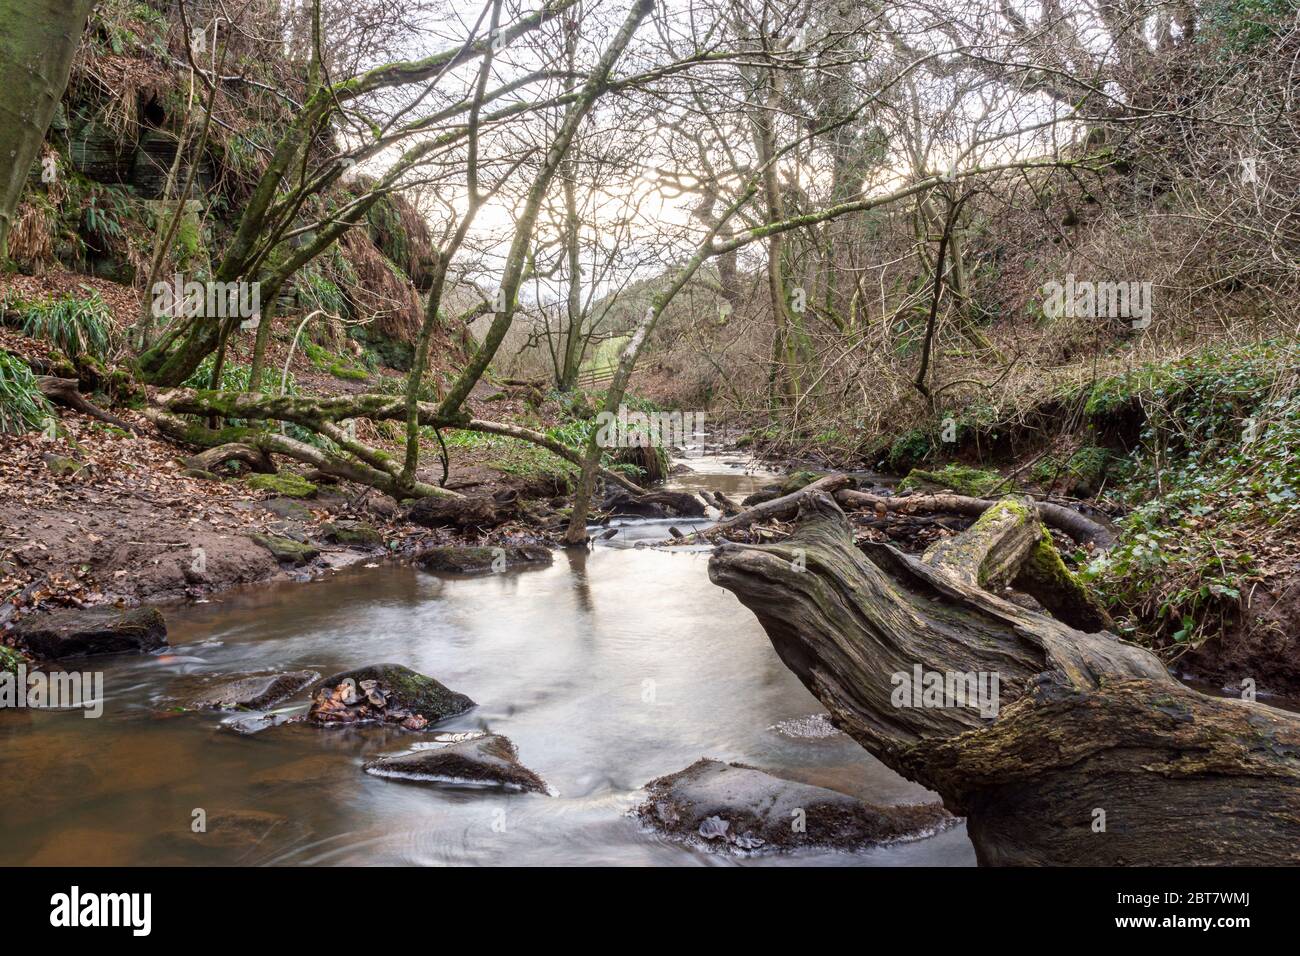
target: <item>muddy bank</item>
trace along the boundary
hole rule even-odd
[[[150,436],[142,419],[139,438],[70,414],[60,421],[61,437],[49,442],[38,436],[6,439],[6,457],[0,464],[0,596],[19,605],[17,617],[36,607],[132,606],[199,599],[243,585],[309,578],[352,564],[384,558],[404,558],[439,545],[546,540],[540,521],[553,511],[546,496],[528,508],[529,495],[554,493],[551,487],[478,469],[455,482],[469,494],[498,497],[514,506],[494,528],[426,528],[409,522],[403,505],[370,489],[320,483],[303,498],[281,492],[301,492],[306,482],[269,483],[234,476],[220,479],[187,470],[182,450]]]

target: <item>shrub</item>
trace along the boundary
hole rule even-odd
[[[116,344],[116,336],[109,308],[98,293],[86,286],[82,286],[85,296],[67,295],[63,297],[24,304],[19,310],[22,317],[22,330],[25,335],[51,343],[73,359],[85,353],[99,359],[107,359]]]
[[[20,359],[5,351],[0,351],[0,434],[21,434],[40,427],[52,415],[48,404],[36,385],[35,378],[28,365]]]

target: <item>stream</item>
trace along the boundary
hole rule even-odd
[[[104,672],[104,716],[87,720],[80,711],[9,710],[0,719],[0,864],[153,864],[668,865],[975,865],[963,825],[924,840],[863,851],[741,855],[688,848],[651,832],[630,814],[645,783],[705,756],[746,763],[883,804],[934,799],[815,717],[823,708],[782,664],[752,614],[707,578],[708,549],[659,549],[669,523],[688,531],[692,522],[619,521],[620,533],[588,553],[559,551],[552,567],[454,579],[400,566],[352,568],[318,580],[228,592],[205,603],[167,609],[171,647],[164,655],[92,659],[68,666]],[[181,676],[278,669],[333,673],[379,661],[403,663],[472,697],[479,706],[435,728],[440,734],[489,729],[513,739],[522,762],[548,781],[552,797],[384,779],[361,772],[364,758],[406,748],[421,738],[389,727],[321,729],[293,723],[248,736],[229,729],[230,714],[173,712],[167,708],[168,686]],[[675,477],[668,487],[743,495],[772,479],[726,453],[686,458],[694,472]],[[207,818],[209,833],[191,832],[197,810]],[[304,711],[302,695],[284,712]]]

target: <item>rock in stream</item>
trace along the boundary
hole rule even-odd
[[[703,758],[682,771],[656,779],[647,785],[648,799],[636,811],[642,821],[662,833],[687,842],[746,851],[825,847],[850,850],[927,837],[952,825],[956,820],[937,802],[919,805],[875,806],[836,791],[783,779],[753,767]]]
[[[378,664],[334,675],[323,680],[313,693],[311,709],[306,718],[309,722],[325,725],[377,722],[396,723],[409,730],[422,730],[428,725],[464,713],[476,705],[472,699],[448,688],[436,680],[399,664]]]
[[[433,572],[469,574],[493,571],[503,571],[508,568],[530,565],[549,565],[553,563],[553,555],[550,549],[539,545],[522,545],[506,547],[435,546],[423,550],[415,559],[415,563],[423,569]]]
[[[502,735],[489,734],[434,747],[424,748],[406,753],[381,756],[364,764],[365,771],[373,775],[418,781],[495,786],[528,792],[549,793],[548,787],[538,775],[520,763],[513,743]]]
[[[76,608],[61,609],[27,618],[18,623],[14,633],[19,642],[35,657],[42,660],[55,660],[104,654],[131,652],[140,653],[149,652],[167,645],[165,620],[158,608],[147,606],[129,610],[112,607]]]
[[[182,678],[174,683],[170,689],[172,697],[180,707],[189,710],[264,710],[294,695],[319,679],[320,673],[313,671],[207,675]]]

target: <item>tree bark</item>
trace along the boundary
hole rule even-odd
[[[1009,603],[978,585],[1016,573],[1015,554],[1029,555],[1034,537],[1024,533],[1033,514],[1001,506],[950,544],[918,561],[886,546],[855,547],[848,522],[831,497],[806,496],[794,536],[774,545],[723,544],[710,561],[711,580],[734,593],[756,614],[781,658],[829,710],[835,723],[894,770],[940,793],[949,809],[964,816],[981,865],[1272,865],[1300,863],[1300,717],[1251,701],[1210,697],[1179,684],[1153,654],[1104,632],[1088,633]],[[944,699],[925,707],[899,693],[918,672],[952,677],[985,674],[993,691],[993,712]]]
[[[68,82],[72,64],[94,0],[9,0],[0,11],[0,110],[0,259],[7,255],[7,238],[13,217],[48,128]]]
[[[134,434],[137,430],[135,425],[98,407],[80,394],[78,380],[71,378],[61,378],[43,375],[35,378],[38,390],[49,400],[117,427]]]

